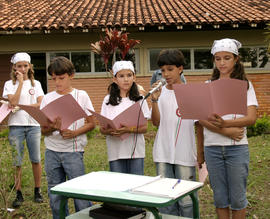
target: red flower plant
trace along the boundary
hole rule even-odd
[[[123,33],[122,35],[122,32],[117,30],[118,29],[110,29],[106,28],[105,34],[105,38],[101,36],[101,40],[98,41],[94,43],[91,43],[91,50],[95,53],[101,56],[104,62],[107,71],[107,69],[108,63],[112,55],[113,59],[113,63],[115,60],[115,54],[118,49],[121,55],[121,59],[124,60],[130,49],[131,49],[137,44],[141,42],[140,40],[128,39],[128,33]]]

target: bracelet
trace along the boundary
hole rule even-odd
[[[158,99],[151,99],[152,104],[153,103],[157,103],[158,101]]]

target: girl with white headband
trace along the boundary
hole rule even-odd
[[[111,128],[101,127],[101,133],[106,135],[107,148],[110,170],[114,172],[129,173],[143,175],[144,173],[145,142],[143,134],[147,131],[147,124],[138,128],[130,127],[124,127],[115,130]],[[139,93],[137,85],[135,82],[136,77],[133,65],[131,61],[117,61],[113,66],[113,82],[109,87],[109,94],[104,98],[101,111],[101,115],[102,115],[112,120],[113,119],[122,112],[134,104],[138,101],[142,102],[143,97]],[[141,108],[145,118],[149,118],[149,109],[146,101],[143,101]],[[122,140],[118,137],[125,133],[131,133],[126,139]],[[129,115],[133,117],[138,115]]]
[[[24,140],[26,140],[26,144],[28,149],[29,157],[32,163],[32,167],[34,178],[35,189],[34,190],[34,201],[39,203],[44,201],[40,192],[41,180],[41,172],[40,145],[41,133],[40,126],[29,114],[22,110],[10,114],[8,122],[9,128],[9,142],[16,152],[14,159],[14,166],[16,166],[15,181],[16,197],[12,204],[14,208],[21,206],[24,199],[21,190],[21,181],[22,171],[21,167],[24,153]],[[11,80],[5,82],[3,93],[3,97],[8,99],[9,103],[12,107],[16,107],[18,104],[31,105],[37,107],[39,107],[44,94],[41,85],[39,81],[34,80],[34,73],[29,54],[22,52],[14,54],[11,60],[12,65],[11,74]]]
[[[214,114],[208,120],[198,121],[204,128],[204,154],[209,174],[210,183],[214,193],[214,202],[218,218],[229,219],[231,213],[233,219],[240,219],[245,218],[245,210],[248,203],[246,196],[246,191],[249,163],[249,156],[248,143],[246,133],[246,127],[254,124],[256,120],[256,113],[258,104],[252,83],[247,79],[243,65],[240,61],[238,50],[241,46],[240,42],[236,40],[228,38],[214,41],[211,52],[212,53],[215,66],[212,74],[211,81],[217,80],[221,78],[232,78],[247,81],[247,115],[241,115],[233,114],[221,116]]]

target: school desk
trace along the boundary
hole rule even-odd
[[[175,198],[163,197],[146,194],[138,194],[130,192],[130,188],[134,188],[140,185],[147,184],[157,177],[144,176],[103,171],[92,172],[57,185],[51,189],[51,193],[55,194],[62,195],[60,207],[60,219],[65,219],[65,205],[68,198],[74,198],[102,202],[121,204],[144,208],[151,212],[156,219],[161,219],[162,215],[159,213],[158,208],[168,206],[174,203],[189,194],[193,202],[193,212],[194,218],[199,219],[199,208],[197,199],[195,197],[194,193],[203,186],[203,183],[199,183],[189,191]]]

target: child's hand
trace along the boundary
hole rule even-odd
[[[124,126],[118,129],[114,129],[112,133],[110,133],[114,136],[119,137],[123,134],[128,133],[130,133],[130,129],[127,127]]]
[[[76,131],[71,130],[67,129],[63,129],[65,130],[61,130],[60,133],[64,140],[65,139],[70,139],[76,137]]]
[[[209,122],[215,126],[220,128],[223,127],[224,127],[225,123],[225,121],[221,118],[223,117],[221,117],[217,114],[212,114],[208,119]]]
[[[17,71],[16,70],[15,74],[18,81],[22,83],[23,81],[23,74],[21,72]]]
[[[101,126],[100,129],[101,133],[107,135],[114,135],[112,133],[116,130],[109,127],[105,127],[107,128]]]
[[[60,117],[58,117],[54,119],[54,121],[49,123],[49,125],[52,129],[57,130],[61,130],[61,126],[62,122]]]
[[[161,87],[153,93],[151,95],[152,100],[158,100],[159,96],[160,96],[162,88]],[[151,89],[155,88],[159,83],[159,81],[155,82],[152,86]]]
[[[226,136],[227,136],[232,139],[236,141],[240,141],[244,136],[244,128],[238,127],[229,127],[231,128],[226,128]]]

